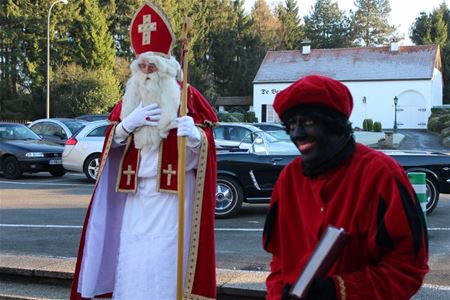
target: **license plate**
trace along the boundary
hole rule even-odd
[[[54,160],[50,160],[49,163],[51,165],[60,165],[62,164],[62,160],[60,159],[56,159]]]

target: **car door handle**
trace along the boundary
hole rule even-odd
[[[283,160],[283,158],[273,158],[271,159],[272,163],[274,163],[275,165],[275,163]]]

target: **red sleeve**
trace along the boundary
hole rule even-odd
[[[272,258],[270,264],[270,273],[266,280],[267,295],[265,299],[272,300],[276,300],[281,299],[285,282],[284,284],[282,273],[282,266],[279,248],[280,247],[279,240],[279,235],[277,231],[279,227],[277,224],[278,220],[278,199],[277,186],[275,186],[273,192],[269,211],[266,220],[263,235],[263,246],[266,251],[272,254]]]
[[[378,210],[373,212],[376,217],[371,223],[367,233],[369,252],[371,256],[376,258],[377,263],[370,264],[363,271],[344,274],[340,274],[334,277],[335,282],[340,299],[378,299],[382,300],[393,299],[410,299],[420,287],[428,270],[428,243],[424,216],[412,187],[406,175],[401,167],[389,165],[390,169],[382,168],[378,174],[372,174],[372,180],[368,181],[377,186],[375,192],[377,196],[378,205],[374,206]]]
[[[205,122],[209,124],[213,124],[218,122],[218,118],[214,110],[208,101],[196,88],[189,84],[188,91],[188,97],[187,106],[189,115],[193,117],[195,124],[204,124]]]
[[[115,106],[111,112],[108,118],[109,121],[113,122],[120,121],[120,117],[122,105],[122,98]]]

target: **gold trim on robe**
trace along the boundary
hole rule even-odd
[[[206,299],[208,298],[195,296],[191,295],[192,291],[198,256],[199,236],[200,232],[201,216],[203,200],[203,195],[205,178],[208,152],[208,140],[204,131],[200,128],[201,138],[200,153],[196,173],[196,177],[193,209],[192,214],[191,236],[190,239],[191,243],[189,253],[188,263],[186,273],[185,290],[183,299]]]

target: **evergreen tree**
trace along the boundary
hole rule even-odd
[[[20,11],[19,6],[2,0],[1,4],[0,15],[1,20],[0,25],[0,118],[5,119],[11,118],[14,114],[13,107],[16,107],[11,102],[15,101],[19,94],[18,88],[20,80],[18,72],[19,57],[21,56],[20,46],[18,42],[23,22],[20,18]]]
[[[114,69],[115,57],[114,41],[109,29],[105,16],[100,9],[96,0],[83,0],[80,4],[80,13],[83,17],[82,22],[77,22],[76,27],[81,28],[79,35],[75,37],[75,43],[78,54],[77,59],[82,66],[89,68],[100,67],[110,69]]]
[[[131,48],[130,43],[129,27],[134,14],[144,1],[145,0],[100,0],[100,6],[105,14],[109,27],[109,32],[114,38],[114,43],[116,52],[116,56],[131,59],[134,55]]]
[[[446,104],[450,104],[450,41],[449,40],[441,50],[442,69],[443,75],[443,103]]]
[[[11,1],[2,1],[1,18],[0,60],[2,61],[2,75],[0,98],[0,113],[2,118],[14,116],[14,118],[31,119],[45,116],[46,79],[47,75],[46,68],[47,62],[46,58],[47,50],[47,17],[50,6],[54,1],[49,0],[40,2],[28,1]],[[64,45],[64,33],[68,24],[62,24],[62,20],[70,22],[72,14],[67,10],[61,10],[62,3],[57,3],[53,8],[50,19],[50,51],[51,59],[49,63],[51,67],[67,57],[54,50]],[[62,17],[67,13],[67,18]]]
[[[449,26],[448,21],[449,23],[450,12],[445,2],[442,2],[439,8],[435,9],[430,13],[421,12],[413,24],[410,29],[410,38],[416,45],[433,44],[438,44],[440,47],[441,53],[443,81],[444,89],[443,87],[444,103],[450,103],[450,42],[448,38]]]
[[[415,44],[419,45],[423,44],[432,43],[431,30],[431,21],[427,13],[423,12],[421,12],[419,17],[416,17],[415,21],[411,27],[410,30],[410,38]]]
[[[305,34],[308,39],[311,40],[311,46],[314,48],[339,48],[351,46],[353,40],[351,32],[350,20],[345,16],[345,12],[341,11],[337,3],[330,0],[317,0],[310,14],[304,18],[305,22]]]
[[[439,44],[442,50],[444,48],[448,38],[448,21],[449,11],[447,6],[444,1],[438,9],[433,10],[433,12],[429,14],[424,13],[426,12],[421,12],[419,18],[418,16],[410,29],[410,38],[414,43],[419,45],[428,44]]]
[[[298,49],[303,36],[302,27],[300,23],[299,14],[299,9],[295,0],[285,0],[285,7],[280,3],[278,10],[278,17],[281,23],[282,38],[281,39],[281,48],[290,50],[293,49]]]
[[[237,17],[236,28],[236,38],[237,42],[236,53],[236,66],[233,70],[232,76],[234,85],[233,90],[234,92],[223,96],[247,96],[252,94],[253,87],[252,83],[258,69],[262,61],[262,57],[254,55],[260,42],[260,38],[251,31],[252,22],[250,16],[246,14],[243,5],[244,0],[235,0],[233,9],[234,13]]]
[[[355,0],[355,5],[357,9],[353,16],[353,21],[355,28],[355,35],[359,43],[368,47],[382,45],[388,42],[391,35],[396,30],[395,26],[389,25],[388,19],[391,11],[389,0]]]

